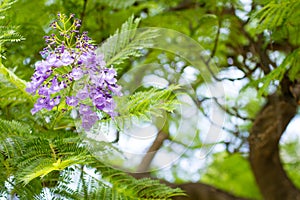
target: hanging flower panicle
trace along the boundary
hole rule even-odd
[[[73,107],[78,107],[84,129],[89,130],[99,118],[95,111],[99,110],[107,114],[111,117],[116,116],[115,108],[116,106],[112,96],[116,95],[121,96],[121,87],[117,84],[116,73],[115,69],[106,67],[103,55],[96,52],[97,47],[92,44],[92,40],[87,36],[87,32],[79,33],[79,28],[82,22],[74,17],[73,13],[68,17],[62,14],[58,14],[58,19],[51,23],[50,27],[59,33],[44,37],[47,45],[40,53],[43,59],[35,63],[35,71],[30,81],[27,85],[26,91],[34,95],[38,94],[38,98],[31,113],[34,114],[43,109],[51,110],[55,108],[59,109],[59,106],[64,106],[64,110],[73,109]],[[79,89],[74,90],[74,85],[75,81],[79,85]]]

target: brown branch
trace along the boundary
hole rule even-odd
[[[279,141],[282,135],[290,121],[295,115],[297,111],[297,105],[296,101],[288,91],[282,91],[283,97],[276,94],[270,96],[267,103],[257,116],[250,133],[249,141],[250,147],[250,163],[258,185],[265,200],[293,200],[300,199],[300,191],[296,189],[296,188],[287,176],[280,161],[279,150]],[[284,84],[289,84],[289,80],[283,79]],[[289,88],[287,86],[283,88]]]
[[[162,146],[164,141],[168,138],[168,134],[164,133],[163,131],[159,131],[156,138],[149,149],[148,150],[146,154],[143,158],[140,164],[137,169],[137,172],[140,173],[144,173],[148,171],[151,163],[157,152]]]

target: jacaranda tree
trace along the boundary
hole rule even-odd
[[[299,148],[298,136],[288,126],[298,119],[298,106],[300,101],[299,64],[299,36],[300,2],[296,0],[248,0],[231,0],[208,1],[200,0],[51,0],[2,0],[0,4],[0,163],[0,197],[4,199],[200,199],[208,200],[255,199],[281,200],[286,199],[300,199]],[[285,142],[281,140],[283,135],[289,135]]]

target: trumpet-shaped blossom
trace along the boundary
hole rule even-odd
[[[73,19],[73,23],[69,28],[64,24],[60,24],[71,20],[65,20],[66,16],[59,14],[58,16],[60,21],[54,21],[50,26],[60,32],[56,35],[44,36],[47,46],[40,53],[43,59],[35,63],[35,70],[30,82],[27,85],[26,91],[33,95],[37,94],[39,97],[31,111],[33,115],[43,109],[51,110],[64,101],[67,106],[64,110],[74,107],[79,107],[79,112],[82,122],[82,127],[86,130],[88,130],[100,119],[96,111],[101,111],[113,117],[118,114],[114,111],[116,106],[112,96],[116,95],[121,96],[121,87],[117,85],[116,72],[114,68],[107,68],[104,59],[104,55],[96,52],[96,46],[91,44],[91,40],[87,35],[87,31],[79,35],[80,20]],[[74,90],[74,83],[80,86]],[[72,14],[69,19],[74,18]],[[73,45],[69,41],[74,41]]]
[[[75,81],[80,80],[83,76],[84,75],[82,69],[80,68],[73,68],[72,73],[71,71],[71,76]]]
[[[76,97],[72,96],[70,97],[66,97],[66,103],[70,106],[77,106],[78,104],[78,99]]]

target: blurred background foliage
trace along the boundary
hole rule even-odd
[[[57,13],[73,14],[82,20],[81,32],[86,30],[99,46],[111,35],[132,15],[141,18],[140,27],[159,27],[172,29],[185,34],[199,43],[204,49],[203,53],[207,59],[208,67],[212,63],[220,71],[210,77],[211,83],[205,83],[200,71],[181,57],[165,51],[151,49],[142,51],[143,56],[136,59],[129,59],[120,66],[119,77],[131,69],[148,64],[161,66],[158,71],[144,70],[144,76],[151,74],[167,80],[169,75],[184,77],[191,76],[190,82],[193,90],[197,92],[193,107],[199,111],[200,125],[194,121],[191,126],[196,126],[197,132],[190,133],[188,128],[176,137],[173,135],[178,132],[182,117],[179,113],[170,114],[164,128],[169,136],[165,141],[149,167],[155,169],[162,167],[161,160],[176,153],[179,148],[185,150],[172,166],[160,171],[153,171],[151,175],[176,183],[181,183],[190,181],[207,183],[239,196],[257,199],[263,199],[257,187],[247,159],[249,148],[247,140],[253,120],[264,102],[267,95],[276,90],[283,73],[289,70],[293,70],[290,76],[296,79],[300,70],[297,57],[299,42],[299,1],[276,1],[268,0],[262,1],[216,0],[212,1],[198,0],[71,0],[18,0],[12,5],[12,9],[7,10],[1,26],[14,25],[17,32],[26,39],[16,43],[5,43],[2,47],[2,55],[7,57],[1,61],[6,67],[22,79],[29,81],[34,69],[34,63],[41,59],[39,53],[45,46],[43,36],[49,34],[49,23],[55,19]],[[30,111],[33,103],[26,97],[10,82],[1,76],[0,89],[0,118],[6,120],[16,120],[30,126],[33,132],[25,137],[37,137],[35,142],[42,142],[43,138],[54,143],[59,149],[63,140],[71,141],[75,126],[70,119],[60,122],[69,128],[62,131],[71,137],[61,138],[61,132],[48,130],[45,121],[53,118],[52,112],[45,117],[39,116],[31,116]],[[287,134],[292,133],[281,144],[284,166],[289,176],[298,187],[300,187],[299,137],[294,137],[295,129],[287,129]],[[225,89],[225,95],[221,98],[211,97],[206,88],[206,84],[216,85],[221,83]],[[217,125],[210,118],[210,108],[211,104],[219,106],[217,112],[225,114],[225,122]],[[55,173],[40,179],[34,179],[23,192],[33,192],[35,181],[42,181],[44,185],[50,184],[48,178],[57,178]],[[209,126],[220,132],[217,140],[210,143],[207,135],[203,134]],[[114,163],[134,171],[140,163],[140,158],[128,166],[112,156]],[[64,174],[73,172],[80,165],[85,165],[74,158],[74,165],[65,169]],[[76,145],[65,151],[78,153],[81,158],[88,156]],[[17,134],[13,139],[30,148],[31,142]],[[259,66],[265,62],[270,63],[271,74]],[[154,140],[143,147],[137,147],[138,151],[145,152]],[[7,169],[5,165],[6,157],[0,153],[2,164],[1,169]],[[4,173],[5,170],[0,170],[0,181],[12,173]],[[208,153],[202,156],[202,148],[207,148]],[[85,178],[80,184],[85,191]],[[18,185],[16,194],[21,191],[22,185]],[[299,123],[298,114],[293,122]],[[138,78],[141,83],[144,77],[133,77]],[[73,192],[70,188],[68,195]],[[91,185],[94,180],[89,180]],[[267,57],[267,61],[261,59]],[[60,189],[68,187],[64,185]]]

